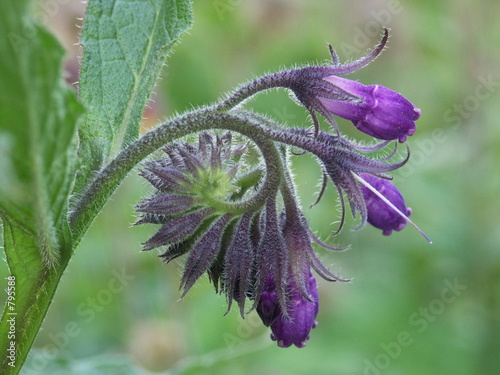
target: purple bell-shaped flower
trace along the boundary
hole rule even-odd
[[[382,230],[384,235],[390,235],[393,230],[400,231],[406,226],[406,218],[397,212],[366,186],[362,185],[361,190],[365,200],[368,213],[367,220],[370,224]],[[404,199],[398,189],[389,181],[385,179],[379,178],[369,174],[363,173],[361,177],[397,208],[402,213],[408,217],[412,213],[411,209],[406,207]]]
[[[266,281],[265,289],[257,306],[257,311],[266,326],[270,326],[272,331],[271,338],[276,341],[280,347],[288,347],[292,345],[301,348],[305,346],[308,339],[311,329],[317,326],[315,319],[319,308],[319,301],[316,280],[309,268],[308,273],[307,291],[309,294],[308,299],[304,296],[292,277],[289,278],[288,289],[288,295],[287,314],[284,314],[281,310],[278,299],[273,278],[269,276]]]
[[[416,130],[415,122],[420,116],[420,110],[414,107],[412,103],[399,93],[380,85],[371,85],[367,86],[355,81],[339,77],[335,75],[330,75],[322,79],[332,85],[332,92],[338,91],[338,88],[359,99],[357,100],[324,98],[320,96],[318,98],[325,108],[333,114],[352,121],[357,129],[367,134],[380,139],[387,140],[397,139],[401,142],[405,141],[407,136],[413,135]]]

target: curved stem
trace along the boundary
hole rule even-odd
[[[296,70],[290,70],[286,71],[283,71],[263,76],[245,85],[238,89],[232,94],[220,103],[213,107],[215,111],[227,111],[236,106],[255,94],[261,91],[273,88],[281,87],[290,88],[296,78]]]
[[[185,115],[168,122],[151,131],[124,150],[102,170],[75,205],[75,209],[68,218],[74,237],[75,247],[83,235],[109,198],[131,170],[146,157],[167,143],[194,132],[210,129],[224,129],[238,132],[254,141],[262,152],[266,166],[266,173],[264,182],[257,193],[247,200],[242,202],[221,202],[218,208],[223,207],[227,212],[240,213],[261,207],[269,196],[277,191],[282,177],[282,161],[272,139],[268,137],[262,126],[254,122],[233,115],[221,113],[209,113],[205,110]]]
[[[297,205],[297,200],[295,190],[295,185],[293,181],[292,174],[289,168],[289,163],[286,163],[284,170],[284,183],[281,184],[281,194],[283,199],[287,217],[288,217],[295,221],[300,220],[299,215],[300,210]],[[281,146],[280,150],[282,153],[284,160],[288,161],[288,152],[285,146]]]
[[[306,129],[302,128],[286,128],[278,125],[271,120],[248,111],[238,110],[234,110],[230,112],[257,125],[264,122],[267,126],[260,126],[260,129],[266,137],[273,139],[275,141],[299,148],[313,154],[322,160],[329,159],[336,159],[336,162],[344,162],[348,169],[358,172],[379,173],[388,172],[397,169],[406,163],[409,158],[409,152],[404,160],[391,164],[386,164],[382,163],[386,159],[376,160],[368,159],[357,150],[356,146],[347,141],[341,137],[320,132],[318,136]],[[358,170],[360,163],[365,163],[363,170]]]

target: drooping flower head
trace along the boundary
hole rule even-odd
[[[299,289],[293,278],[290,278],[288,286],[289,298],[288,308],[286,315],[282,312],[277,299],[274,281],[271,275],[266,281],[265,289],[261,297],[257,307],[257,312],[266,326],[270,326],[272,331],[271,338],[278,343],[280,347],[288,347],[292,345],[301,348],[305,346],[311,330],[317,326],[316,318],[319,308],[319,299],[316,280],[310,270],[305,274],[307,281],[307,287],[308,297],[306,298]]]
[[[197,145],[185,142],[172,142],[165,149],[166,157],[146,163],[140,173],[156,188],[154,194],[138,203],[139,224],[149,223],[160,225],[157,233],[144,243],[144,251],[162,247],[165,251],[159,256],[168,262],[187,253],[181,284],[183,297],[203,274],[207,273],[217,291],[226,295],[229,311],[234,301],[238,306],[241,316],[246,316],[245,304],[249,302],[272,332],[271,337],[281,347],[304,347],[311,331],[315,327],[319,304],[317,285],[312,270],[327,281],[348,281],[332,273],[320,261],[313,248],[312,243],[335,250],[341,250],[322,243],[312,232],[298,204],[288,166],[288,154],[282,144],[299,148],[316,156],[323,171],[323,184],[316,203],[320,200],[329,179],[337,190],[342,208],[340,230],[343,226],[348,202],[353,217],[360,216],[359,230],[367,222],[382,230],[385,235],[403,229],[407,222],[413,224],[407,217],[411,212],[387,174],[405,164],[409,157],[397,162],[390,162],[397,154],[397,146],[388,157],[375,158],[369,154],[387,146],[391,140],[404,141],[415,132],[420,111],[399,93],[379,85],[366,85],[339,77],[367,65],[383,50],[389,34],[386,29],[384,37],[375,50],[366,57],[351,64],[340,65],[332,48],[333,67],[314,66],[276,73],[253,81],[216,106],[200,115],[206,123],[217,127],[240,131],[258,146],[264,162],[256,161],[249,172],[245,156],[246,144],[234,144],[231,132],[221,136],[201,132]],[[272,87],[287,87],[293,91],[297,99],[311,114],[316,130],[285,128],[258,114],[231,108],[255,93]],[[349,119],[360,131],[385,141],[372,146],[362,146],[341,136],[320,131],[316,113],[320,113],[337,129],[334,115]]]
[[[276,341],[280,347],[288,347],[292,345],[301,348],[305,346],[309,336],[311,329],[316,327],[318,323],[315,319],[319,309],[319,299],[316,280],[312,273],[309,271],[308,287],[309,299],[303,296],[298,288],[291,281],[290,292],[290,306],[288,310],[288,316],[281,314],[278,317],[271,325],[272,334],[271,338]]]
[[[270,327],[272,332],[271,338],[276,341],[280,347],[288,347],[292,345],[301,348],[305,346],[311,330],[317,326],[316,318],[319,307],[319,298],[315,276],[311,273],[311,268],[327,281],[348,281],[330,272],[321,262],[314,251],[310,242],[314,239],[308,229],[307,223],[302,213],[297,207],[292,190],[284,191],[284,203],[285,207],[280,216],[280,229],[274,233],[277,239],[282,239],[282,244],[288,263],[278,262],[278,273],[269,270],[267,274],[265,269],[261,269],[261,274],[265,276],[262,291],[256,300],[258,313],[265,325]],[[276,282],[275,275],[286,275],[285,292],[285,306],[280,300],[280,284]]]
[[[198,147],[185,143],[172,143],[165,150],[167,157],[146,163],[141,173],[156,189],[153,195],[138,203],[137,210],[140,214],[138,224],[151,223],[161,225],[157,233],[144,243],[144,251],[164,246],[167,250],[160,256],[167,262],[188,253],[181,282],[182,295],[186,294],[202,274],[207,272],[218,291],[225,293],[230,308],[235,300],[243,317],[245,312],[245,302],[250,300],[262,319],[264,324],[271,327],[273,337],[282,348],[292,345],[303,347],[308,339],[310,330],[314,327],[319,304],[316,282],[310,268],[329,281],[347,281],[331,273],[321,262],[315,253],[311,243],[313,238],[303,215],[289,186],[283,186],[287,198],[282,200],[284,207],[280,213],[277,204],[277,195],[270,195],[261,209],[246,212],[242,214],[227,212],[217,204],[218,199],[230,200],[242,194],[238,188],[243,180],[248,181],[248,174],[238,174],[237,167],[244,147],[231,145],[231,134],[215,137],[204,133],[200,135]]]
[[[377,85],[364,85],[358,82],[339,77],[334,74],[323,79],[334,86],[356,97],[355,101],[342,98],[335,98],[334,94],[326,98],[318,95],[318,99],[327,111],[338,116],[352,121],[357,129],[378,139],[389,140],[397,139],[401,142],[405,141],[407,136],[413,135],[416,130],[415,120],[420,117],[420,110],[416,108],[408,100],[398,93],[383,86]]]
[[[342,214],[339,231],[344,223],[347,199],[353,218],[359,213],[361,217],[361,223],[354,229],[359,229],[363,227],[366,221],[382,230],[401,230],[407,220],[407,216],[411,211],[404,206],[404,200],[392,183],[385,179],[374,177],[372,174],[389,177],[386,173],[399,168],[407,162],[409,155],[401,161],[393,163],[388,163],[396,154],[397,149],[388,157],[379,160],[369,157],[364,154],[376,151],[386,146],[387,142],[372,146],[359,146],[341,137],[320,131],[315,137],[312,131],[304,129],[293,129],[295,145],[302,147],[316,156],[323,168],[324,174],[324,182],[316,203],[320,200],[326,186],[328,179],[332,181],[338,193],[342,209]],[[396,208],[401,210],[400,214],[374,194],[367,195],[368,188],[359,181],[369,184],[373,182],[378,186],[386,186],[391,193],[387,199],[392,200],[398,193],[400,198],[394,201]],[[392,219],[381,227],[384,217]],[[369,176],[364,180],[359,176]]]

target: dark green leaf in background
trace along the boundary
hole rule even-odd
[[[1,158],[0,210],[3,226],[4,249],[11,274],[16,278],[16,293],[15,310],[18,315],[16,330],[18,365],[22,363],[23,355],[30,346],[37,331],[27,332],[27,326],[41,324],[61,271],[71,255],[72,245],[67,216],[68,202],[76,172],[77,120],[82,111],[73,91],[63,83],[61,63],[64,51],[55,38],[44,29],[30,21],[26,13],[26,1],[1,1],[0,6],[0,151]],[[2,324],[0,331],[2,339],[6,337],[7,324]],[[2,323],[4,323],[9,311],[5,310]]]
[[[67,223],[67,204],[74,178],[76,167],[76,121],[82,109],[78,103],[72,90],[63,83],[62,78],[61,61],[64,51],[52,35],[29,21],[21,21],[23,2],[7,1],[1,3],[0,18],[1,38],[0,81],[0,151],[2,157],[2,176],[0,184],[0,212],[33,233],[47,264],[57,259],[58,237],[64,233],[68,234]]]

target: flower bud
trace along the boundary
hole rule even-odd
[[[382,230],[384,235],[390,235],[393,230],[400,231],[406,226],[406,219],[397,212],[367,187],[362,184],[361,188],[366,204],[368,214],[367,221],[372,225]],[[389,181],[385,179],[379,178],[369,174],[364,173],[360,176],[390,202],[400,211],[408,217],[411,213],[411,209],[406,207],[404,199],[398,189]]]
[[[331,84],[331,92],[336,93],[339,89],[359,99],[356,100],[339,98],[338,100],[331,97],[326,98],[318,96],[319,100],[329,112],[338,116],[352,121],[356,128],[367,134],[380,139],[389,140],[397,139],[401,142],[405,141],[407,136],[413,135],[416,130],[415,122],[420,116],[420,110],[399,93],[379,85],[366,86],[358,82],[339,77],[335,75],[330,75],[322,79]]]
[[[281,313],[278,297],[275,284],[274,279],[271,274],[266,279],[265,285],[258,304],[256,309],[261,319],[266,327],[270,326],[276,319]]]
[[[311,300],[306,299],[302,294],[292,277],[289,278],[288,290],[289,294],[289,302],[287,311],[287,315],[282,314],[275,291],[273,289],[274,282],[269,278],[268,289],[263,293],[257,309],[258,312],[265,325],[270,325],[272,332],[271,338],[276,341],[280,347],[288,347],[294,345],[300,348],[305,346],[312,328],[316,327],[317,323],[315,320],[319,307],[319,301],[316,281],[309,268],[307,288]]]
[[[330,51],[334,66],[311,66],[287,72],[280,85],[291,88],[298,102],[302,104],[310,113],[315,127],[315,136],[319,130],[319,122],[316,116],[316,111],[323,116],[338,130],[337,124],[332,114],[352,121],[356,128],[367,134],[380,139],[405,141],[407,136],[413,135],[416,130],[415,122],[420,116],[420,110],[399,93],[379,85],[364,85],[355,81],[339,77],[353,72],[369,64],[382,52],[388,39],[388,29],[384,29],[384,37],[372,52],[366,56],[354,62],[340,65],[338,57],[330,45]]]

